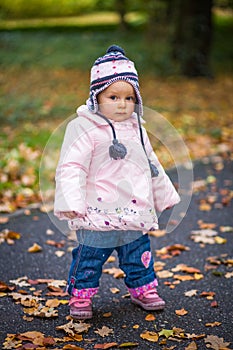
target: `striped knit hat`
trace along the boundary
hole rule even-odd
[[[90,93],[89,98],[86,102],[89,110],[95,113],[98,111],[97,95],[104,90],[110,85],[115,82],[120,80],[124,80],[132,85],[135,91],[136,97],[136,102],[135,111],[142,117],[143,113],[142,99],[140,94],[139,87],[138,75],[133,62],[128,59],[125,55],[124,50],[120,47],[116,45],[113,45],[109,47],[104,56],[98,58],[95,62],[91,70],[90,87]]]

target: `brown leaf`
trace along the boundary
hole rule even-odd
[[[224,349],[226,350],[228,349],[231,350],[227,347],[231,344],[228,342],[224,342],[224,339],[214,335],[207,335],[206,339],[204,339],[205,342],[207,347],[216,350],[220,350]]]
[[[6,224],[9,220],[9,218],[8,217],[0,216],[0,224]]]
[[[212,303],[211,301],[211,307],[218,307],[218,305],[217,301],[213,301]]]
[[[57,330],[63,330],[69,335],[73,337],[74,335],[75,337],[75,332],[79,334],[80,333],[86,332],[91,326],[90,324],[82,322],[73,322],[73,319],[66,324],[59,326],[56,327]]]
[[[57,299],[48,299],[46,302],[46,306],[50,307],[51,308],[58,307],[60,303],[61,302]]]
[[[103,272],[103,273],[112,274],[114,278],[123,278],[125,275],[123,271],[119,268],[117,268],[113,267],[113,268],[104,269]]]
[[[196,344],[193,340],[186,348],[185,346],[185,350],[197,350],[198,349]]]
[[[189,312],[187,311],[183,308],[179,310],[175,310],[175,313],[179,316],[183,316],[187,314]]]
[[[117,346],[118,344],[114,342],[110,343],[96,344],[95,343],[94,349],[109,349]]]
[[[100,335],[102,337],[109,336],[107,335],[113,334],[114,334],[114,333],[113,329],[110,328],[106,326],[104,326],[100,329],[96,329],[98,330],[94,331],[95,333]]]
[[[62,350],[85,350],[85,349],[75,345],[71,344],[65,344],[67,345],[63,346]]]
[[[174,279],[179,279],[177,280],[184,281],[192,280],[196,279],[192,276],[188,275],[174,275],[174,277],[173,275]]]
[[[208,327],[212,327],[219,326],[223,323],[219,322],[216,321],[211,323],[206,323],[205,326]]]

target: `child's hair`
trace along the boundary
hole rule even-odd
[[[126,81],[132,85],[135,91],[136,97],[136,107],[135,111],[141,116],[143,115],[142,99],[140,94],[139,87],[138,74],[133,62],[128,59],[125,55],[124,50],[120,47],[116,45],[111,45],[107,50],[105,55],[100,57],[95,61],[93,66],[91,70],[90,85],[90,94],[87,103],[89,110],[95,113],[98,111],[98,106],[97,95],[104,90],[111,84],[117,81],[122,80]]]

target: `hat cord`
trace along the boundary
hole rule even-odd
[[[124,159],[127,153],[127,150],[125,146],[117,140],[116,135],[116,133],[114,127],[108,118],[107,118],[102,114],[98,112],[96,114],[98,115],[106,121],[110,126],[112,130],[113,135],[113,139],[112,144],[109,148],[109,153],[110,157],[116,160],[119,159]]]
[[[116,135],[115,129],[113,125],[108,118],[107,118],[102,114],[99,112],[95,113],[105,120],[110,126],[112,130],[113,135],[113,139],[112,143],[113,143],[109,148],[109,153],[110,157],[116,160],[119,159],[124,159],[127,153],[127,150],[125,146],[117,140]],[[152,177],[156,177],[160,174],[157,168],[150,160],[147,155],[144,142],[140,118],[139,114],[137,114],[139,128],[140,136],[141,143],[149,163],[149,166],[151,171],[151,175]]]
[[[145,146],[144,142],[142,129],[141,124],[140,117],[138,113],[137,115],[139,128],[141,143],[148,160],[152,178],[155,177],[157,177],[159,174],[158,168],[154,165],[148,157],[148,155],[147,155]]]

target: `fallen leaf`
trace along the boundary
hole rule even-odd
[[[217,301],[213,301],[212,303],[211,301],[211,307],[218,307],[218,305]]]
[[[6,224],[9,220],[9,218],[8,217],[0,216],[0,224]]]
[[[179,310],[175,310],[175,313],[179,316],[183,316],[187,314],[189,312],[187,311],[183,308]]]
[[[115,257],[111,255],[111,257],[110,255],[106,262],[107,263],[111,263],[116,261],[116,258]]]
[[[157,318],[152,314],[148,314],[145,318],[146,321],[153,321]]]
[[[56,251],[55,250],[55,254],[57,257],[61,257],[66,254],[65,253],[65,252],[60,250]]]
[[[114,333],[113,329],[110,328],[106,326],[104,326],[100,329],[96,329],[98,330],[94,331],[95,333],[100,335],[102,337],[109,336],[107,335],[113,334],[114,334]]]
[[[185,346],[185,350],[197,350],[198,349],[196,344],[193,340],[186,348]]]
[[[191,233],[191,239],[195,240],[194,241],[199,243],[200,242],[205,243],[214,244],[214,241],[215,242],[213,237],[217,236],[217,232],[216,230],[208,229],[203,229],[201,230],[192,230]]]
[[[34,253],[41,252],[42,251],[42,247],[36,243],[34,243],[33,246],[32,245],[29,249],[28,247],[28,252],[30,253]]]
[[[208,327],[212,327],[219,326],[223,323],[219,322],[216,321],[211,323],[206,323],[205,326]]]
[[[60,303],[61,302],[57,299],[49,299],[47,300],[45,305],[51,308],[58,307]]]
[[[143,339],[147,340],[151,342],[157,342],[159,338],[159,337],[158,333],[150,331],[146,331],[142,333],[141,332],[140,337]]]
[[[73,336],[71,337],[75,336],[75,332],[79,334],[80,333],[87,332],[88,330],[91,326],[90,324],[86,323],[79,321],[81,322],[74,322],[72,318],[71,321],[70,321],[66,324],[59,326],[56,327],[57,330],[61,330],[65,331],[68,335]]]
[[[135,342],[125,342],[127,343],[123,343],[118,346],[118,348],[122,348],[127,347],[125,348],[132,347],[137,347],[139,344]]]
[[[232,272],[228,272],[225,274],[225,278],[232,278],[233,276],[233,270]]]
[[[204,201],[200,203],[199,208],[200,211],[210,211],[212,208],[210,204],[205,201]]]
[[[185,296],[190,297],[197,295],[197,290],[193,289],[193,290],[188,291],[184,293]]]
[[[217,244],[225,244],[227,241],[228,240],[219,236],[216,236],[214,239]]]
[[[120,292],[121,291],[117,288],[114,287],[110,288],[110,291],[114,294],[116,294]]]
[[[173,273],[174,272],[176,272],[180,271],[189,273],[193,274],[196,273],[200,273],[200,270],[196,268],[187,266],[188,265],[183,264],[179,264],[174,268],[172,268]]]
[[[230,350],[228,347],[230,344],[229,342],[225,342],[223,338],[219,338],[218,336],[212,335],[207,335],[206,339],[204,339],[205,342],[207,347],[216,350],[220,350],[224,349],[225,350],[229,349]]]
[[[125,275],[123,271],[119,268],[117,268],[113,267],[113,268],[104,269],[103,272],[103,273],[112,274],[114,278],[123,278]]]
[[[201,293],[200,296],[201,297],[207,297],[205,298],[212,297],[213,298],[214,297],[216,293],[214,292],[209,291],[211,292],[205,292],[205,291]]]
[[[166,336],[164,337],[168,338],[174,335],[174,330],[163,329],[158,333],[160,337],[161,336]]]
[[[232,232],[233,230],[233,226],[220,226],[220,232]]]
[[[166,230],[158,230],[160,229],[154,231],[150,231],[147,233],[151,236],[156,237],[161,237],[165,235],[166,234]]]
[[[167,270],[162,270],[164,271],[157,271],[157,274],[159,278],[169,278],[173,276],[173,272],[171,272]]]
[[[71,344],[66,344],[68,345],[63,346],[62,350],[85,350],[85,349],[75,345]]]
[[[98,344],[95,344],[94,349],[109,349],[117,346],[118,344],[114,342],[110,343]]]
[[[184,281],[192,280],[196,279],[192,276],[188,275],[174,275],[173,278],[175,279],[179,279],[177,280]]]

